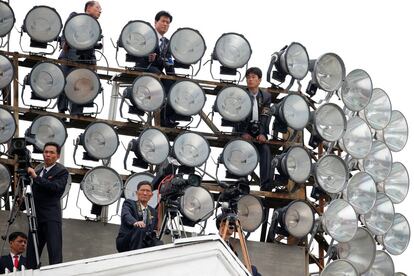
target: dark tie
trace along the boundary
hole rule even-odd
[[[47,171],[45,167],[43,170],[42,178],[46,178]]]
[[[19,265],[19,256],[18,255],[14,255],[13,258],[14,258],[14,262],[13,263],[15,268],[17,269]]]
[[[143,221],[146,225],[147,219],[147,210],[145,207],[143,210]]]
[[[160,44],[160,53],[163,54],[166,47],[166,39],[167,38],[163,37],[161,38],[160,39],[161,43]]]

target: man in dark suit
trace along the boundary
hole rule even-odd
[[[25,233],[19,232],[13,232],[8,236],[10,249],[10,254],[2,256],[0,259],[0,274],[6,273],[5,272],[6,267],[10,273],[15,269],[20,270],[22,265],[26,266],[26,258],[21,255],[25,252],[27,244],[27,237]]]
[[[43,151],[44,164],[36,171],[32,168],[28,168],[27,172],[33,181],[32,189],[37,220],[38,248],[39,258],[46,243],[47,245],[49,260],[49,264],[56,264],[62,262],[62,213],[60,200],[66,186],[68,175],[68,170],[62,165],[56,162],[60,157],[60,146],[53,142],[49,142],[45,144]],[[27,255],[27,267],[31,269],[36,268],[36,261],[35,248],[33,242],[32,236],[29,232],[29,239]]]
[[[121,252],[154,246],[161,244],[155,237],[155,230],[157,226],[157,215],[155,209],[148,205],[148,202],[152,196],[152,186],[150,182],[146,181],[143,181],[138,184],[136,193],[137,197],[137,201],[126,199],[123,204],[121,215],[121,224],[118,235],[116,239],[116,246],[118,251]]]
[[[255,142],[255,144],[259,152],[260,158],[260,185],[262,191],[272,191],[271,172],[271,152],[269,146],[264,143],[267,139],[267,135],[269,134],[270,112],[271,95],[268,92],[260,90],[259,86],[261,82],[262,72],[258,67],[251,67],[246,72],[247,90],[252,100],[252,113],[243,121],[237,124],[235,128],[235,132],[240,133],[243,139]]]

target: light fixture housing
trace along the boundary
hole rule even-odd
[[[209,156],[210,152],[210,147],[208,141],[202,136],[196,133],[190,132],[184,132],[177,136],[174,142],[173,147],[173,151],[175,156],[179,162],[183,165],[190,167],[197,167],[201,165],[206,162]]]
[[[190,28],[178,28],[172,35],[170,39],[169,46],[170,51],[176,62],[186,65],[194,64],[201,60],[206,50],[206,45],[203,37],[200,32],[194,29]]]
[[[300,239],[307,235],[313,229],[315,220],[314,213],[312,209],[305,201],[299,200],[295,200],[288,204],[286,207],[282,209],[281,213],[282,217],[281,224],[288,233],[293,236]]]
[[[235,86],[230,86],[224,88],[218,93],[215,104],[217,110],[222,117],[226,120],[233,122],[239,122],[247,118],[251,114],[252,110],[252,100],[247,92],[243,89],[239,87]]]
[[[222,156],[222,160],[224,165],[229,172],[235,175],[239,176],[243,176],[248,175],[255,169],[258,164],[259,160],[259,155],[257,150],[255,146],[251,142],[240,139],[236,139],[227,143],[223,149]]]
[[[156,47],[158,42],[158,38],[155,30],[150,23],[144,21],[138,20],[133,20],[135,21],[130,21],[124,26],[122,30],[118,41],[118,45],[124,48],[127,53],[132,56],[138,57],[142,57],[147,56],[154,51]]]
[[[277,166],[280,173],[287,176],[296,183],[304,183],[309,177],[311,172],[312,164],[310,156],[308,152],[303,147],[299,146],[291,146],[287,152],[283,154],[278,157],[278,162]]]
[[[333,142],[339,140],[344,134],[346,130],[347,126],[347,122],[344,113],[341,108],[337,105],[332,103],[327,103],[322,105],[316,110],[312,113],[313,119],[313,124],[316,134],[324,140],[329,142]]]
[[[197,186],[199,187],[189,186],[185,188],[183,196],[181,196],[179,200],[180,202],[180,212],[187,218],[193,222],[197,222],[206,220],[213,214],[214,208],[214,200],[211,194],[208,190],[203,187]]]
[[[347,123],[347,127],[345,133],[342,138],[339,142],[339,147],[347,153],[351,155],[354,159],[361,159],[366,157],[370,152],[372,147],[373,139],[370,127],[368,125],[365,121],[358,117],[351,117]]]
[[[168,95],[168,103],[174,110],[178,114],[186,116],[190,116],[198,114],[204,106],[206,99],[206,97],[203,90],[198,83],[188,80],[184,80],[175,82],[171,88]]]
[[[45,116],[40,116],[35,119],[28,130],[25,134],[27,140],[34,144],[38,150],[43,151],[44,145],[48,142],[53,142],[57,144],[62,147],[64,144],[67,137],[67,131],[62,121],[54,116],[48,115],[43,115]]]
[[[408,138],[408,125],[407,121],[405,117],[401,112],[397,110],[393,110],[391,115],[391,119],[389,123],[383,131],[383,135],[378,138],[384,141],[391,151],[398,152],[402,150],[405,146],[407,142]]]
[[[391,227],[394,221],[395,213],[394,207],[392,202],[385,194],[381,193],[377,193],[376,197],[376,201],[374,206],[368,213],[361,216],[361,220],[371,233],[375,235],[384,235]]]
[[[67,21],[64,27],[63,32],[66,42],[72,48],[78,50],[88,50],[93,49],[102,36],[102,30],[98,21],[93,17],[85,13],[81,13],[74,16]]]
[[[217,59],[223,66],[228,68],[235,69],[240,68],[247,64],[252,54],[252,50],[250,44],[244,36],[240,34],[234,33],[223,33],[216,42],[213,53],[213,59]]]
[[[394,219],[393,223],[390,229],[381,237],[379,237],[380,242],[389,253],[393,255],[399,255],[403,253],[407,248],[409,244],[410,238],[410,226],[408,221],[401,213],[396,213]]]
[[[364,275],[365,276],[383,276],[394,275],[395,270],[394,263],[390,255],[384,251],[378,250],[377,249],[374,262],[371,267]]]
[[[383,142],[377,140],[373,142],[371,150],[369,154],[363,159],[362,164],[362,170],[370,174],[373,178],[376,183],[380,182],[386,179],[391,172],[393,160],[391,151],[389,149]]]
[[[377,130],[381,130],[385,128],[389,123],[391,119],[392,106],[389,98],[386,92],[378,87],[373,90],[371,99],[369,103],[363,111],[363,116],[367,122],[373,129]]]
[[[238,200],[237,205],[237,212],[243,231],[253,232],[262,224],[264,216],[263,206],[260,199],[252,195],[248,194],[249,195],[244,195]]]
[[[135,107],[146,112],[152,112],[160,109],[163,104],[165,99],[165,95],[164,88],[161,82],[156,78],[152,76],[142,76],[136,78],[133,83],[131,92],[128,96]]]
[[[345,77],[345,67],[344,63],[340,57],[336,54],[332,53],[326,53],[321,56],[316,60],[310,60],[310,70],[312,73],[312,79],[311,83],[315,85],[319,88],[327,92],[332,92],[337,90],[340,88]]]
[[[84,147],[88,154],[92,157],[96,159],[107,159],[111,157],[115,153],[117,149],[119,144],[119,140],[117,132],[109,125],[103,122],[96,122],[88,125],[84,132],[81,136],[81,143]]]
[[[119,199],[122,193],[122,180],[118,173],[113,169],[109,167],[102,166],[98,166],[87,172],[82,180],[80,184],[83,191],[88,200],[97,205],[104,206],[110,205]]]
[[[34,6],[26,15],[23,24],[23,30],[27,32],[27,33],[33,41],[44,43],[50,42],[56,40],[60,33],[62,28],[62,21],[60,16],[55,9],[48,6],[40,5],[42,6]]]
[[[1,1],[0,2],[0,37],[3,37],[9,34],[13,27],[15,22],[15,16],[13,10],[7,2]]]
[[[359,69],[355,69],[348,74],[345,79],[342,85],[341,90],[341,96],[346,108],[352,111],[357,112],[363,110],[369,103],[372,97],[373,87],[371,79],[367,72],[363,70]]]
[[[337,275],[346,276],[357,276],[359,275],[356,269],[352,264],[351,262],[344,260],[340,259],[342,260],[336,260],[332,262],[331,262],[327,265],[325,267],[320,274],[320,276],[339,276]]]
[[[272,112],[275,116],[275,120],[273,126],[273,128],[282,132],[288,131],[282,125],[286,125],[286,126],[295,130],[302,130],[308,124],[310,116],[310,112],[309,107],[305,99],[298,93],[291,93],[283,98],[280,103],[276,104],[271,107]]]
[[[391,200],[395,204],[401,203],[406,197],[408,193],[409,187],[409,183],[410,181],[408,172],[406,168],[402,163],[398,162],[394,162],[392,166],[391,172],[388,176],[384,181],[377,184],[377,188],[379,192],[385,193]]]
[[[0,90],[6,87],[10,84],[13,79],[14,75],[14,67],[9,59],[5,56],[0,54]],[[4,3],[2,2],[0,2],[0,3]]]
[[[72,102],[79,105],[85,105],[92,102],[97,96],[101,91],[101,84],[99,78],[96,73],[89,69],[83,68],[73,69],[67,76],[66,79],[66,83],[64,91],[68,99]]]
[[[347,242],[351,240],[355,235],[357,231],[358,225],[357,216],[353,208],[349,203],[342,199],[335,199],[330,203],[325,211],[322,216],[322,225],[324,230],[335,240],[339,242]]]
[[[58,97],[63,91],[66,83],[66,79],[62,69],[59,65],[49,62],[40,62],[35,65],[30,73],[29,78],[29,83],[31,88],[33,92],[38,98],[43,99],[53,99]]]
[[[344,190],[347,184],[349,171],[347,166],[343,160],[339,156],[328,154],[320,158],[315,165],[314,168],[315,179],[318,184],[324,191],[328,193],[335,194],[340,192]]]
[[[162,163],[169,155],[170,149],[169,141],[166,135],[160,130],[156,128],[148,128],[142,131],[138,139],[138,149],[140,154],[145,161],[151,164],[158,165]]]
[[[283,49],[276,53],[277,59],[274,65],[277,71],[273,71],[273,78],[283,83],[286,75],[290,75],[293,79],[301,80],[307,75],[309,68],[309,57],[305,47],[301,44],[296,42],[292,42],[289,46],[286,45]]]
[[[0,144],[6,143],[7,142],[14,136],[16,129],[16,122],[13,115],[12,116],[11,112],[1,107],[0,108]]]
[[[12,180],[10,172],[6,166],[0,163],[0,196],[5,194],[8,190]]]
[[[376,193],[377,193],[375,181],[373,179],[368,173],[364,172],[359,172],[352,176],[349,180],[345,191],[343,195],[345,200],[347,200],[352,206],[357,214],[361,214],[362,215],[367,213],[374,207],[376,200]]]

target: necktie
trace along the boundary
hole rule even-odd
[[[164,37],[160,38],[160,43],[161,41],[160,46],[160,53],[163,54],[166,46],[166,39],[167,38]]]
[[[46,178],[46,175],[47,171],[45,167],[43,170],[42,178]]]
[[[143,221],[146,225],[147,217],[147,210],[145,207],[143,210]]]
[[[253,103],[252,116],[252,120],[254,121],[258,121],[259,119],[258,113],[258,109],[257,96],[254,96],[253,99]]]
[[[19,256],[18,255],[14,255],[13,257],[14,259],[14,263],[13,263],[15,268],[17,269],[19,265]]]

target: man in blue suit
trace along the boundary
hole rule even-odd
[[[116,246],[118,251],[122,252],[159,245],[160,243],[155,237],[155,230],[157,226],[157,215],[155,209],[148,205],[148,203],[152,196],[152,186],[150,182],[146,181],[138,182],[136,194],[137,196],[137,201],[126,199],[123,204],[121,215],[121,224],[119,233],[116,239]]]
[[[1,256],[0,261],[0,274],[6,273],[5,272],[6,267],[10,273],[15,269],[20,270],[22,265],[26,266],[26,258],[21,255],[25,252],[27,244],[27,237],[25,233],[19,232],[14,232],[9,235],[10,254]]]

